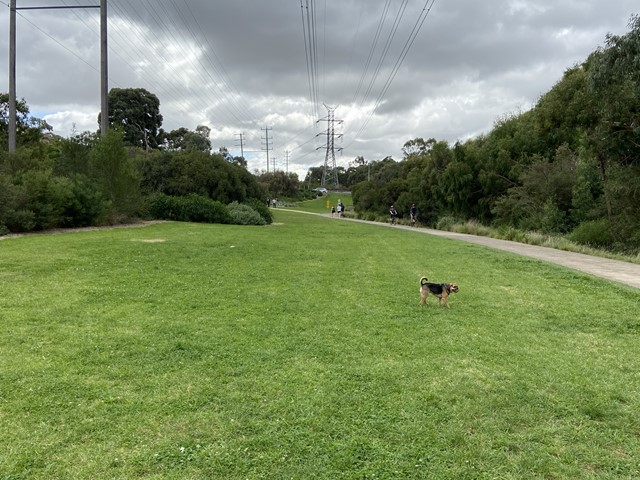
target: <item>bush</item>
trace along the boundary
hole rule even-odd
[[[439,218],[436,224],[436,229],[446,231],[451,231],[452,229],[458,222],[454,217],[450,216],[444,216]]]
[[[107,135],[100,138],[90,153],[89,158],[91,169],[91,177],[98,187],[103,197],[109,200],[110,213],[111,217],[126,217],[138,214],[141,206],[140,183],[140,175],[137,171],[133,158],[129,156],[124,146],[122,133],[117,131],[110,131]]]
[[[224,204],[205,197],[193,194],[185,197],[174,197],[161,194],[154,194],[146,197],[146,205],[148,214],[151,218],[189,222],[212,223],[228,224],[233,222],[228,210]]]
[[[608,222],[605,218],[600,220],[588,221],[582,223],[569,234],[568,238],[573,241],[580,244],[596,247],[608,247],[613,243],[613,239],[610,233],[610,227]]]
[[[36,229],[37,225],[36,216],[33,211],[24,209],[12,211],[8,214],[6,221],[6,226],[10,232],[27,232]]]
[[[475,220],[471,220],[466,222],[453,225],[449,230],[454,232],[461,233],[469,234],[479,236],[489,236],[491,232],[490,227],[485,226]]]
[[[110,203],[104,199],[101,193],[89,179],[82,175],[77,175],[72,181],[72,190],[73,196],[65,206],[63,214],[62,227],[85,227],[103,223],[105,217],[110,207]]]
[[[496,235],[492,235],[492,237],[521,243],[526,243],[526,232],[507,225],[500,225],[496,231]]]
[[[232,202],[227,208],[232,219],[232,223],[239,225],[265,225],[266,223],[259,213],[250,206],[236,202]]]
[[[258,199],[249,199],[243,203],[249,206],[258,213],[265,223],[269,225],[273,223],[273,216],[271,210],[267,207],[265,203]]]
[[[65,219],[65,208],[71,201],[74,195],[72,182],[67,177],[55,177],[50,170],[31,170],[14,176],[13,183],[10,187],[12,197],[4,209],[5,225],[8,229],[15,232],[20,231],[43,230],[62,226]]]

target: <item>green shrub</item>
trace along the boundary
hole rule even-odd
[[[473,220],[465,222],[452,225],[448,230],[459,233],[463,233],[480,236],[489,236],[491,232],[490,228],[481,224],[480,222]]]
[[[146,216],[153,219],[158,219],[175,220],[175,212],[177,209],[174,198],[160,193],[155,193],[149,195],[144,198]]]
[[[228,210],[224,204],[196,194],[192,194],[186,197],[178,197],[182,216],[181,221],[185,221],[205,223],[232,223]]]
[[[265,225],[266,223],[259,213],[250,206],[236,202],[233,202],[227,206],[228,211],[232,219],[232,224],[243,225]]]
[[[229,224],[233,222],[228,210],[224,204],[205,197],[193,194],[185,197],[174,197],[161,194],[154,194],[146,197],[146,207],[148,215],[152,218],[189,222]]]
[[[140,183],[140,175],[136,168],[134,158],[130,156],[125,148],[122,133],[111,129],[106,136],[102,136],[92,149],[89,156],[89,162],[91,169],[91,177],[95,182],[102,195],[109,200],[110,214],[111,218],[126,218],[138,214],[141,206]]]
[[[36,216],[34,212],[26,209],[19,209],[21,210],[10,211],[5,222],[9,231],[14,232],[25,232],[35,230],[37,225]]]
[[[72,179],[72,196],[64,208],[61,227],[84,227],[103,223],[105,217],[110,207],[110,202],[107,201],[93,183],[86,176],[79,175]]]
[[[597,247],[605,247],[609,246],[613,243],[613,239],[610,233],[610,227],[608,222],[605,218],[600,220],[588,221],[582,223],[569,234],[568,238],[573,241],[580,244]]]
[[[436,224],[436,229],[446,231],[451,231],[454,225],[459,222],[453,217],[451,216],[444,216],[439,218]]]
[[[273,223],[273,216],[271,211],[264,202],[258,199],[247,199],[244,203],[249,206],[258,213],[265,223],[269,225]]]
[[[526,243],[526,232],[510,226],[501,225],[497,229],[497,234],[491,237],[512,241],[523,243]]]
[[[11,231],[19,231],[42,230],[62,226],[65,218],[65,207],[69,205],[74,195],[72,182],[67,177],[57,177],[53,175],[51,170],[31,170],[14,176],[14,196],[12,211],[8,212],[6,224]]]
[[[539,228],[542,232],[549,234],[550,233],[561,233],[567,231],[567,222],[566,213],[562,212],[557,205],[552,199],[548,199],[543,206],[542,212],[538,222]]]

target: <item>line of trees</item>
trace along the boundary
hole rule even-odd
[[[403,148],[404,158],[399,163],[390,158],[369,163],[357,162],[345,172],[346,179],[361,180],[353,188],[354,207],[360,215],[385,215],[392,203],[402,212],[408,212],[411,203],[417,203],[422,221],[435,226],[444,219],[477,220],[487,224],[562,234],[571,234],[575,240],[599,246],[628,250],[640,248],[640,17],[632,16],[629,33],[621,36],[608,35],[604,47],[593,52],[585,62],[567,70],[561,80],[546,94],[542,95],[532,110],[499,118],[490,132],[475,139],[453,145],[434,139],[415,138],[406,142]]]
[[[66,139],[52,135],[50,126],[45,122],[31,116],[25,100],[18,101],[17,136],[18,149],[13,155],[4,150],[0,151],[0,233],[32,231],[61,227],[77,227],[119,223],[153,214],[162,218],[189,219],[214,219],[230,223],[270,223],[272,217],[262,202],[267,193],[254,176],[233,159],[229,160],[223,153],[211,153],[208,127],[200,126],[193,131],[183,128],[169,132],[162,131],[157,97],[143,89],[115,89],[110,92],[110,132],[103,137],[98,133],[85,133]],[[0,93],[0,141],[6,145],[8,134],[8,95]]]
[[[355,211],[361,215],[386,215],[391,204],[404,213],[413,202],[419,207],[421,222],[437,226],[439,222],[474,219],[486,224],[570,235],[576,240],[595,245],[627,250],[640,248],[640,16],[631,17],[629,33],[620,36],[608,35],[604,47],[593,52],[584,63],[571,67],[550,91],[542,95],[533,109],[498,119],[490,132],[475,139],[453,145],[434,139],[413,138],[405,143],[401,162],[388,158],[368,163],[358,156],[348,169],[340,168],[341,185],[352,188]],[[104,137],[88,132],[67,140],[54,136],[48,123],[30,116],[26,101],[17,102],[17,153],[0,152],[0,232],[112,223],[145,214],[145,198],[155,197],[157,205],[182,205],[156,196],[179,197],[197,196],[190,209],[200,211],[207,202],[262,205],[263,198],[299,195],[298,176],[276,172],[256,177],[247,172],[245,159],[231,157],[224,147],[212,155],[208,127],[163,131],[158,97],[143,89],[113,89],[110,93],[109,123],[112,131]],[[7,94],[0,94],[0,142],[6,144],[8,119]],[[309,170],[305,183],[320,181],[322,167]]]

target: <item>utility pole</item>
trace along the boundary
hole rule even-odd
[[[286,150],[285,153],[285,166],[286,170],[285,171],[288,176],[288,171],[289,159],[290,151]]]
[[[272,148],[272,141],[269,136],[269,132],[273,129],[266,126],[263,130],[265,131],[265,135],[262,139],[264,142],[262,146],[262,150],[267,152],[266,153],[267,158],[266,156],[267,173],[269,173],[269,152]]]
[[[342,147],[336,148],[335,145],[335,137],[342,137],[342,134],[335,134],[335,123],[343,124],[343,120],[335,120],[335,111],[338,107],[330,107],[325,104],[328,114],[327,118],[319,121],[327,121],[326,141],[326,145],[317,149],[326,148],[324,167],[321,184],[324,188],[329,183],[336,187],[339,185],[337,167],[336,168],[335,152],[336,150],[341,151]]]
[[[243,151],[244,146],[244,142],[243,133],[237,133],[239,134],[234,134],[239,137],[239,145],[241,153],[241,156],[244,160],[244,149]]]
[[[108,132],[109,121],[108,114],[109,110],[108,95],[108,43],[107,38],[108,30],[107,26],[108,22],[107,9],[107,0],[100,0],[100,32],[101,54],[101,132],[102,136],[106,136]]]
[[[10,0],[10,43],[9,88],[9,121],[8,144],[8,149],[9,153],[15,152],[16,148],[16,0]]]
[[[100,14],[101,72],[101,133],[106,135],[108,128],[108,63],[107,22],[107,0],[100,0],[100,5],[70,6],[30,7],[17,7],[16,0],[10,0],[10,34],[9,75],[9,117],[8,150],[10,153],[15,151],[16,147],[16,130],[17,126],[16,115],[16,29],[16,14],[17,10],[29,10],[87,8],[100,8]]]

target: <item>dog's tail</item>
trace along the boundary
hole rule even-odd
[[[427,282],[428,284],[428,278],[426,276],[422,276],[420,279],[420,285],[422,286],[426,284]]]

